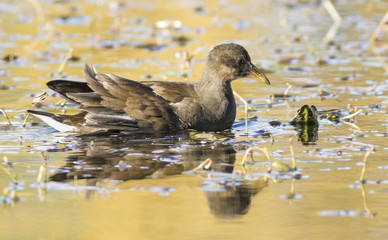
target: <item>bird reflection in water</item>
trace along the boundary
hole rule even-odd
[[[212,214],[218,217],[231,218],[247,213],[251,201],[251,197],[260,191],[267,184],[262,180],[239,180],[235,178],[234,165],[236,152],[230,143],[222,142],[199,142],[187,139],[183,136],[166,136],[159,138],[140,138],[117,135],[113,135],[96,138],[90,135],[81,137],[78,142],[79,151],[68,154],[65,166],[61,167],[58,172],[51,176],[49,180],[59,182],[84,179],[87,186],[99,186],[109,181],[124,181],[148,178],[160,178],[171,175],[181,174],[185,172],[190,173],[202,161],[207,158],[213,159],[211,169],[198,174],[204,176],[202,188],[206,197]],[[95,194],[97,188],[90,188],[86,194],[89,199]]]
[[[216,182],[217,180],[204,181],[204,187],[203,189],[209,205],[211,212],[216,216],[222,218],[234,218],[245,214],[248,212],[251,202],[251,198],[263,189],[267,185],[267,181],[262,178],[259,179],[251,180],[242,181],[244,180],[237,181],[231,179],[223,180],[217,184]],[[205,186],[211,184],[213,187]]]

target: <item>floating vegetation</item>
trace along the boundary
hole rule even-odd
[[[223,141],[229,138],[228,137],[228,136],[221,133],[205,132],[200,132],[192,130],[191,130],[189,134],[191,139],[201,141]]]
[[[3,61],[8,62],[13,62],[18,60],[19,58],[19,56],[13,54],[9,54],[3,57]]]
[[[266,147],[263,148],[248,148],[245,152],[244,156],[242,160],[238,165],[243,166],[248,162],[248,155],[251,155],[251,159],[253,160],[252,154],[254,150],[261,152],[265,155],[267,159],[271,164],[269,168],[267,170],[268,173],[271,173],[274,169],[274,171],[283,172],[291,172],[295,170],[296,170],[296,163],[294,159],[293,162],[293,166],[295,166],[295,168],[293,168],[282,162],[281,161],[273,160],[270,155]]]
[[[352,73],[351,75],[338,78],[338,80],[343,81],[353,81],[356,77],[356,73]]]
[[[284,65],[289,64],[296,63],[296,62],[304,60],[305,56],[304,54],[291,54],[289,55],[284,55],[278,60],[278,64]]]
[[[187,45],[187,44],[191,39],[189,37],[182,35],[181,36],[177,36],[172,38],[172,41],[176,42],[176,44],[177,42],[179,46],[183,46]]]
[[[348,210],[342,209],[344,210],[322,210],[318,212],[319,217],[320,216],[327,217],[370,217],[370,215],[367,211],[359,210]]]
[[[328,110],[324,110],[318,111],[319,118],[320,120],[325,119],[330,120],[328,121],[336,122],[336,123],[340,122],[341,114],[342,116],[342,111],[338,109],[330,109]]]
[[[271,164],[270,168],[266,171],[271,172],[274,170],[274,171],[283,172],[290,172],[294,170],[293,168],[286,164],[280,161],[273,161]]]
[[[82,25],[87,26],[89,23],[91,19],[91,17],[89,16],[78,16],[68,15],[64,15],[62,16],[61,16],[54,18],[54,23],[60,25]]]
[[[142,49],[146,49],[150,51],[161,51],[167,48],[168,46],[164,44],[150,43],[141,43],[143,44],[138,44],[134,46],[137,48]]]
[[[161,196],[168,196],[170,193],[175,191],[175,188],[160,186],[135,186],[130,188],[132,189],[130,190],[137,191],[148,191],[152,192],[157,193]]]
[[[178,20],[163,20],[156,22],[155,27],[159,29],[178,29],[182,27],[182,22]]]

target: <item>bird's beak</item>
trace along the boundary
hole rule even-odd
[[[258,68],[252,63],[251,64],[250,76],[253,78],[269,85],[271,84],[269,80],[265,74]]]

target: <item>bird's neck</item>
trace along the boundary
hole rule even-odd
[[[228,81],[222,73],[223,72],[219,71],[216,67],[209,66],[209,64],[206,64],[201,79],[198,85],[197,86],[197,91],[201,98],[202,97],[211,98],[212,96],[217,97],[221,97],[221,95],[230,94],[232,94],[231,84],[229,83],[232,81]]]
[[[231,86],[231,82],[224,79],[222,75],[209,66],[205,66],[202,76],[201,80],[197,86],[196,90],[201,101],[206,109],[214,114],[222,116],[228,115],[230,111],[235,111],[235,102]]]

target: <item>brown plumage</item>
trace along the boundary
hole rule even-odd
[[[235,44],[223,44],[215,47],[210,53],[199,83],[191,84],[179,82],[145,81],[139,82],[124,78],[116,75],[97,73],[94,68],[87,64],[85,65],[84,72],[86,82],[80,82],[65,80],[54,80],[47,83],[48,87],[59,93],[69,100],[79,104],[84,113],[84,118],[73,127],[65,127],[65,132],[69,130],[93,131],[103,129],[126,131],[163,132],[174,132],[185,129],[195,129],[201,131],[220,131],[231,128],[235,119],[236,111],[235,101],[231,87],[231,81],[248,76],[270,84],[268,78],[255,66],[251,62],[250,56],[242,46]],[[64,123],[64,121],[60,121],[62,115],[52,115],[51,119]],[[42,118],[39,111],[29,111],[36,116]],[[55,122],[48,123],[60,131],[64,130],[55,126]],[[49,117],[50,113],[44,113],[44,117]]]

